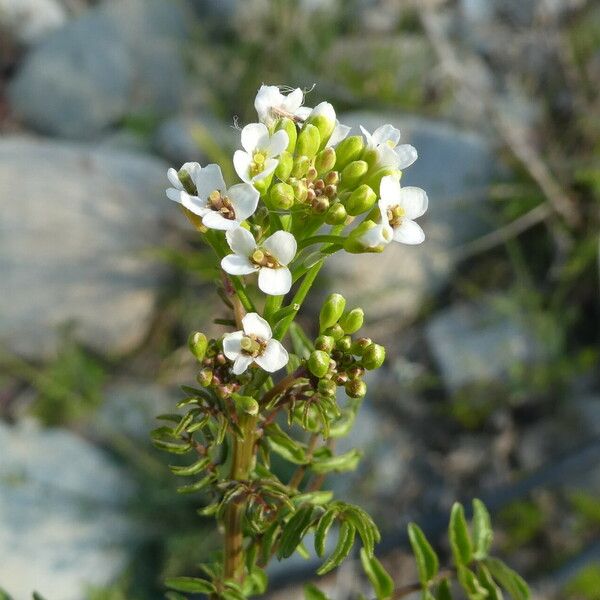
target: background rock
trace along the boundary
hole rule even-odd
[[[58,341],[56,328],[68,321],[76,322],[76,337],[97,351],[110,354],[130,350],[144,337],[153,309],[156,292],[161,282],[161,271],[148,257],[148,248],[162,244],[161,220],[172,208],[164,195],[166,166],[159,160],[136,154],[92,148],[88,146],[16,137],[0,139],[0,203],[3,216],[0,238],[0,279],[3,283],[0,298],[0,342],[13,351],[33,357],[46,357],[53,352]]]
[[[61,3],[56,0],[0,0],[0,34],[7,37],[20,44],[32,44],[49,32],[62,26],[67,21],[67,14]]]

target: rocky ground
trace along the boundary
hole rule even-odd
[[[196,240],[164,195],[166,168],[187,160],[218,160],[236,143],[232,123],[246,92],[265,79],[251,64],[262,29],[248,15],[266,15],[265,3],[141,0],[0,0],[0,447],[0,584],[18,600],[25,600],[34,586],[50,600],[93,598],[91,589],[121,590],[145,575],[145,598],[153,598],[162,575],[187,572],[215,542],[194,516],[194,503],[177,499],[163,459],[145,443],[155,415],[166,411],[177,396],[177,384],[193,379],[193,368],[184,349],[186,331],[205,327],[217,305]],[[353,126],[392,122],[419,150],[420,158],[403,180],[427,189],[432,203],[423,224],[429,239],[422,247],[392,247],[381,256],[335,256],[328,266],[320,289],[336,289],[367,310],[369,334],[388,347],[387,367],[369,382],[370,393],[350,442],[367,450],[357,474],[330,481],[334,489],[373,511],[384,529],[384,559],[405,582],[415,577],[403,530],[409,520],[418,520],[443,548],[444,519],[453,500],[481,496],[491,507],[499,526],[498,547],[533,582],[539,598],[598,599],[570,589],[579,574],[599,561],[600,402],[597,355],[585,344],[573,345],[560,308],[553,313],[541,300],[550,285],[528,288],[527,251],[533,271],[539,253],[528,241],[500,256],[494,236],[507,217],[496,200],[514,193],[526,203],[548,184],[535,167],[525,186],[518,151],[493,128],[499,113],[534,130],[543,115],[542,99],[514,82],[514,59],[541,86],[553,86],[552,43],[539,44],[541,36],[586,8],[586,2],[455,2],[437,20],[400,9],[395,1],[360,0],[343,32],[324,50],[328,72],[319,71],[309,51],[300,68],[265,61],[265,74],[285,74],[287,83],[317,82],[345,110],[339,119]],[[477,60],[470,64],[468,85],[449,95],[431,31],[459,37]],[[352,563],[324,584],[335,598],[347,598],[363,585]],[[312,563],[299,560],[272,570],[276,585],[296,584],[311,574]],[[324,23],[335,14],[335,2],[300,2],[303,19],[325,10]],[[241,40],[235,50],[243,59],[219,54],[222,29]],[[586,68],[592,81],[600,65],[598,50]],[[485,99],[499,86],[503,91],[491,110]],[[293,598],[290,586],[271,597]],[[589,10],[590,18],[600,30],[600,14]],[[214,99],[230,99],[224,110]],[[557,103],[582,102],[563,96]]]

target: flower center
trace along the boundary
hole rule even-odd
[[[392,228],[396,228],[400,226],[405,215],[405,210],[401,206],[398,205],[387,208],[387,216],[389,223]]]
[[[208,204],[210,209],[219,213],[226,219],[231,220],[235,220],[235,211],[228,197],[224,195],[219,190],[215,190],[209,195]]]
[[[252,160],[250,167],[250,174],[253,178],[261,173],[265,170],[267,156],[267,152],[258,150],[253,153]]]
[[[277,259],[272,255],[265,250],[261,248],[257,248],[252,254],[249,258],[252,263],[258,267],[277,268],[281,267],[281,265]]]
[[[254,357],[256,357],[262,354],[266,348],[267,344],[264,340],[254,335],[250,334],[243,337],[240,342],[242,353]]]

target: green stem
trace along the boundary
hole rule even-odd
[[[239,277],[235,276],[230,276],[230,280],[234,288],[236,293],[246,312],[257,312],[255,307],[252,301],[247,294],[245,286]]]
[[[342,236],[329,234],[324,234],[320,235],[315,235],[302,240],[298,242],[298,250],[302,249],[310,245],[321,243],[343,244],[344,238]]]

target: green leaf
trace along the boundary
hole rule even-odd
[[[268,585],[268,578],[264,570],[258,567],[254,567],[249,573],[245,581],[244,592],[249,595],[260,595],[266,592]],[[246,591],[246,584],[250,588]]]
[[[412,549],[415,556],[419,574],[420,583],[424,587],[437,575],[439,568],[439,560],[435,552],[423,532],[418,525],[411,522],[408,526],[408,534]]]
[[[271,525],[269,526],[260,539],[260,545],[259,564],[262,566],[266,566],[271,556],[277,536],[280,532],[280,524],[276,521]]]
[[[284,525],[279,547],[278,552],[279,557],[287,558],[292,555],[301,542],[309,527],[311,526],[314,506],[310,505],[304,505],[298,509],[288,522]]]
[[[267,437],[271,450],[279,455],[286,460],[295,464],[306,464],[307,461],[304,449],[294,440],[282,431],[277,425],[267,427]]]
[[[458,580],[465,592],[469,600],[486,600],[488,595],[487,590],[482,586],[474,573],[464,566],[458,566],[457,572],[458,574]]]
[[[519,575],[502,561],[496,558],[489,557],[482,562],[489,570],[495,581],[497,581],[504,590],[509,593],[513,600],[530,600],[531,594],[527,584],[520,575]]]
[[[478,577],[479,581],[484,589],[488,592],[488,596],[487,600],[503,600],[503,595],[501,590],[496,584],[493,579],[489,571],[485,565],[480,564],[478,568]]]
[[[209,474],[200,480],[192,484],[181,486],[177,488],[177,492],[182,494],[193,493],[197,492],[203,489],[209,485],[214,481],[214,474]]]
[[[327,596],[313,584],[307,584],[304,588],[304,596],[305,600],[329,600],[328,596]]]
[[[208,593],[212,593],[216,590],[211,582],[199,578],[187,577],[174,577],[165,579],[165,585],[177,591],[188,592]]]
[[[210,457],[203,457],[196,462],[188,466],[169,465],[169,467],[174,474],[178,476],[190,476],[195,475],[199,473],[206,468],[210,462]]]
[[[458,502],[453,505],[451,513],[449,528],[449,534],[450,542],[455,563],[457,567],[469,565],[473,557],[472,552],[472,544],[465,517],[463,506]]]
[[[315,532],[314,545],[317,556],[322,557],[325,551],[325,547],[327,535],[337,515],[337,509],[329,509],[323,514],[318,523]]]
[[[473,499],[473,538],[474,550],[473,555],[476,560],[481,560],[487,557],[493,541],[493,531],[489,514],[485,506],[482,501],[478,499]]]
[[[437,587],[436,594],[436,600],[453,600],[452,596],[451,587],[448,579],[443,579]]]
[[[181,594],[174,592],[170,591],[165,594],[165,596],[166,600],[187,600],[187,598]]]
[[[325,562],[317,571],[317,575],[323,575],[340,565],[350,552],[354,543],[356,529],[349,521],[343,521],[341,525],[337,545],[333,552]]]
[[[363,569],[373,587],[377,600],[386,600],[391,597],[394,590],[394,583],[392,579],[376,557],[370,556],[363,547],[360,552],[360,556]]]
[[[0,600],[13,600],[11,596],[4,590],[0,588]]]
[[[169,442],[162,440],[157,439],[153,439],[152,442],[155,447],[161,450],[174,454],[182,455],[185,454],[191,450],[191,443],[184,443],[184,444],[173,442]]]
[[[369,557],[373,557],[375,543],[380,540],[380,532],[369,514],[358,506],[349,505],[344,512],[345,518],[349,519],[354,525],[362,540],[363,546]]]
[[[325,474],[331,472],[343,472],[355,470],[362,456],[362,452],[356,449],[350,451],[340,455],[316,459],[311,464],[311,470],[318,474]]]
[[[333,492],[330,491],[321,490],[317,491],[299,494],[295,496],[291,499],[294,504],[297,505],[304,503],[309,503],[315,505],[321,505],[326,504],[332,500],[333,496]]]

